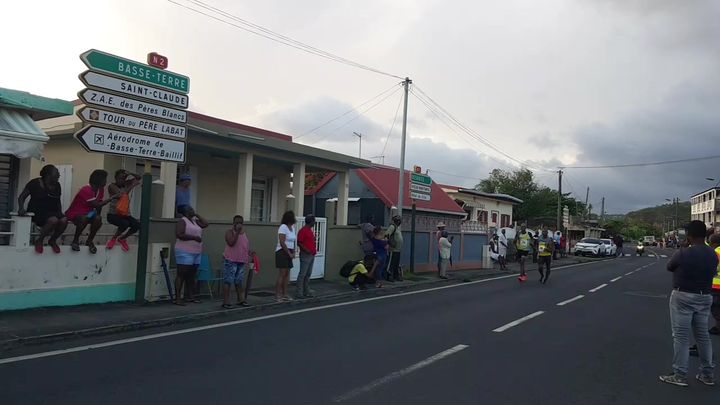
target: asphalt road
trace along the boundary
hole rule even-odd
[[[530,280],[522,285],[512,277],[448,286],[429,291],[382,297],[346,304],[309,307],[285,315],[276,314],[193,331],[169,330],[160,336],[145,334],[107,337],[92,342],[106,345],[94,349],[54,353],[48,351],[72,348],[66,344],[33,348],[37,357],[0,360],[0,396],[2,404],[204,404],[227,403],[258,404],[620,404],[720,404],[720,387],[705,387],[694,381],[688,389],[661,384],[657,375],[671,371],[672,348],[667,303],[672,279],[664,267],[667,257],[631,257],[557,270],[546,285],[539,284],[537,272],[530,273]],[[716,350],[720,350],[720,339],[712,337]],[[697,366],[697,358],[690,358],[693,371]],[[672,251],[657,251],[668,256]]]

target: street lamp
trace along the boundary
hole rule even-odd
[[[359,152],[358,157],[361,158],[362,139],[362,134],[357,132],[354,132],[353,130],[353,134],[359,138]]]

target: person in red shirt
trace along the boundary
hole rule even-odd
[[[73,251],[80,251],[79,239],[84,229],[90,224],[90,231],[86,242],[89,252],[93,254],[97,253],[97,249],[93,242],[95,236],[102,224],[100,213],[102,207],[120,196],[115,194],[104,201],[104,189],[107,183],[108,172],[104,170],[98,169],[92,172],[89,179],[89,184],[82,187],[75,196],[69,208],[66,212],[66,216],[71,222],[75,224],[76,230],[71,246]]]
[[[297,281],[297,285],[296,298],[302,299],[315,297],[309,287],[309,281],[312,273],[315,257],[317,253],[317,248],[315,235],[313,229],[316,222],[315,216],[309,215],[305,217],[305,225],[299,232],[297,238],[297,244],[300,251],[300,269]]]

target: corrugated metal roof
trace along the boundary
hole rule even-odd
[[[27,113],[34,120],[39,120],[73,114],[73,103],[64,100],[48,98],[34,95],[30,93],[11,89],[0,88],[0,107],[4,107],[11,109],[21,110]]]
[[[0,107],[0,154],[10,154],[20,158],[33,157],[37,158],[41,157],[43,146],[49,139],[45,133],[41,130],[27,113],[21,110],[9,109]]]

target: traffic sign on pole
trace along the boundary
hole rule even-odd
[[[179,139],[186,139],[186,127],[162,122],[102,109],[90,106],[86,106],[77,111],[77,116],[83,121],[90,124],[99,124],[103,126],[109,126],[123,128]]]
[[[103,90],[110,90],[125,95],[139,97],[150,101],[163,103],[175,107],[184,108],[188,108],[189,100],[187,95],[178,94],[154,87],[136,83],[132,81],[114,77],[91,71],[86,71],[79,76],[81,81],[88,87]]]
[[[167,161],[181,163],[185,163],[185,146],[184,142],[120,131],[91,125],[84,128],[75,134],[75,137],[88,152],[97,152],[161,161]]]
[[[185,94],[189,93],[189,77],[164,70],[96,50],[92,49],[81,54],[80,58],[87,67],[95,71],[101,71],[112,75],[131,79]]]
[[[410,195],[411,199],[416,200],[427,201],[431,201],[431,194],[419,193],[412,191],[410,191]]]
[[[431,186],[432,182],[432,180],[429,176],[422,174],[415,173],[411,173],[411,182],[417,184],[429,186]]]
[[[102,106],[112,108],[137,114],[159,118],[183,124],[187,122],[187,112],[133,99],[91,89],[85,89],[78,93],[78,96],[85,104]]]
[[[410,183],[410,190],[415,191],[420,193],[424,193],[428,194],[432,191],[431,187],[426,186],[417,184],[415,183]]]

